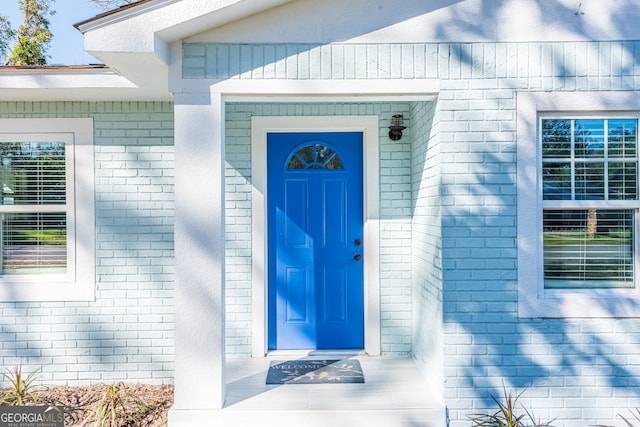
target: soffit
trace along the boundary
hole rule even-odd
[[[171,44],[193,35],[263,11],[291,1],[285,0],[145,0],[126,7],[120,8],[75,25],[84,34],[84,47],[86,51],[147,93],[167,94],[169,90],[169,67],[172,62],[171,51]]]

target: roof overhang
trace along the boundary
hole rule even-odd
[[[171,96],[167,92],[154,91],[149,88],[140,88],[126,78],[103,65],[91,65],[89,66],[72,66],[0,67],[0,98],[6,101],[54,101],[141,100],[170,100]]]
[[[75,24],[75,27],[83,33],[85,50],[106,65],[68,66],[7,67],[0,67],[0,98],[7,101],[54,101],[163,100],[172,100],[172,95],[169,90],[169,66],[172,62],[171,45],[193,35],[292,1],[283,0],[141,0]]]
[[[292,0],[144,0],[132,5],[126,6],[79,23],[75,26],[84,34],[84,47],[87,52],[103,62],[146,94],[169,95],[169,64],[171,64],[171,44],[193,35],[292,1]]]

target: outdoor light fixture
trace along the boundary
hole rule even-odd
[[[402,131],[406,128],[403,124],[403,115],[397,114],[392,116],[391,120],[391,124],[389,127],[389,138],[393,141],[397,141],[401,139],[402,135]]]

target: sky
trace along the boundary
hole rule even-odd
[[[82,34],[72,25],[79,22],[93,17],[103,12],[90,0],[54,0],[52,7],[57,13],[50,17],[50,29],[54,35],[47,53],[49,57],[47,61],[48,65],[81,65],[101,62],[84,52]],[[13,28],[17,30],[23,19],[23,15],[19,9],[18,0],[0,0],[0,14],[9,18]]]

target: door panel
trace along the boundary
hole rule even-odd
[[[362,133],[269,133],[267,137],[269,253],[269,349],[323,349],[362,348],[364,341],[364,321],[363,262],[354,258],[354,254],[361,254],[361,246],[355,242],[362,239],[363,230],[362,175]]]
[[[310,320],[309,314],[313,301],[308,298],[310,293],[310,279],[308,269],[304,268],[296,268],[286,267],[286,282],[283,287],[286,291],[284,298],[284,306],[286,310],[286,323],[297,323],[308,324]]]
[[[346,217],[347,213],[345,204],[346,194],[345,182],[342,180],[324,180],[323,185],[323,236],[324,248],[335,247],[344,247],[346,244]]]
[[[344,269],[336,269],[326,268],[324,272],[322,287],[323,291],[322,294],[323,300],[321,305],[323,308],[323,322],[342,322],[346,321],[347,305],[347,292],[346,273]]]
[[[310,244],[309,239],[309,226],[308,222],[309,218],[307,198],[308,200],[308,183],[306,180],[297,179],[293,180],[286,180],[284,183],[285,187],[284,204],[284,220],[285,230],[284,228],[286,246],[293,247],[308,248]]]

